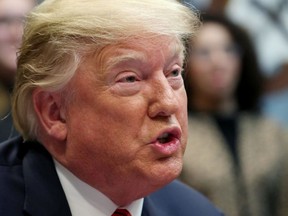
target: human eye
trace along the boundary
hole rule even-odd
[[[127,71],[119,73],[114,79],[113,84],[111,87],[111,91],[112,89],[113,93],[123,96],[131,96],[138,93],[140,91],[141,87],[141,78],[137,72],[125,72]]]
[[[196,49],[192,50],[193,57],[194,56],[198,58],[204,59],[208,57],[209,57],[210,52],[208,48],[194,48]]]
[[[229,45],[224,46],[224,50],[227,55],[235,56],[239,55],[239,49],[237,45],[233,44],[229,44]]]
[[[10,20],[12,20],[7,17],[0,17],[0,25],[4,27],[8,27],[10,23]]]
[[[0,25],[6,27],[13,26],[11,25],[19,26],[23,26],[25,22],[25,18],[20,16],[21,17],[15,16],[16,17],[12,16],[3,16],[5,17],[0,17]]]
[[[117,79],[117,82],[120,83],[134,83],[138,81],[139,81],[139,80],[136,75],[132,74],[122,74],[124,75],[120,75]]]
[[[180,78],[182,74],[183,70],[183,68],[179,66],[174,66],[176,67],[172,68],[170,72],[168,73],[167,77],[176,78],[180,77],[178,78]]]
[[[180,69],[174,69],[171,73],[172,78],[173,77],[177,77],[181,74],[182,70]]]
[[[175,89],[176,89],[182,86],[183,84],[182,71],[183,71],[182,67],[178,66],[174,67],[168,74],[169,75],[166,75],[169,82],[171,86]]]

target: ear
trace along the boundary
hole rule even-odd
[[[67,131],[66,122],[64,114],[64,108],[61,102],[60,94],[59,93],[49,92],[44,91],[40,89],[36,89],[33,93],[33,103],[35,111],[37,115],[42,128],[44,129],[46,133],[55,139],[59,141],[63,141],[66,139],[67,135]]]

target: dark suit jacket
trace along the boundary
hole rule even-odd
[[[41,216],[71,216],[70,209],[50,155],[38,142],[27,142],[23,143],[22,139],[19,137],[0,144],[0,216],[18,216],[22,215]],[[175,181],[154,193],[144,198],[143,212],[141,216],[219,216],[221,215],[203,196],[192,190],[178,181]]]

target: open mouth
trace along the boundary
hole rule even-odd
[[[162,130],[158,135],[152,142],[149,143],[152,144],[152,147],[156,153],[161,155],[161,159],[163,157],[170,157],[181,148],[181,131],[179,127],[172,127]]]
[[[173,141],[171,140],[175,137],[170,133],[163,133],[162,135],[157,138],[157,141],[162,144],[169,143],[167,142]]]

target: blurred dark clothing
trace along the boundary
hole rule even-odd
[[[0,123],[0,143],[18,135],[18,133],[14,127],[12,118],[11,113],[8,113],[7,115],[1,118]]]
[[[286,178],[283,174],[284,166],[287,155],[287,132],[275,122],[256,114],[250,114],[242,112],[233,117],[216,117],[211,114],[199,113],[194,113],[189,116],[188,141],[184,157],[184,166],[180,178],[184,182],[200,191],[210,199],[213,203],[224,211],[225,215],[234,216],[274,216],[278,215],[280,194],[281,192],[280,183]],[[236,134],[228,135],[226,134],[231,132]],[[225,125],[219,126],[223,121]]]

